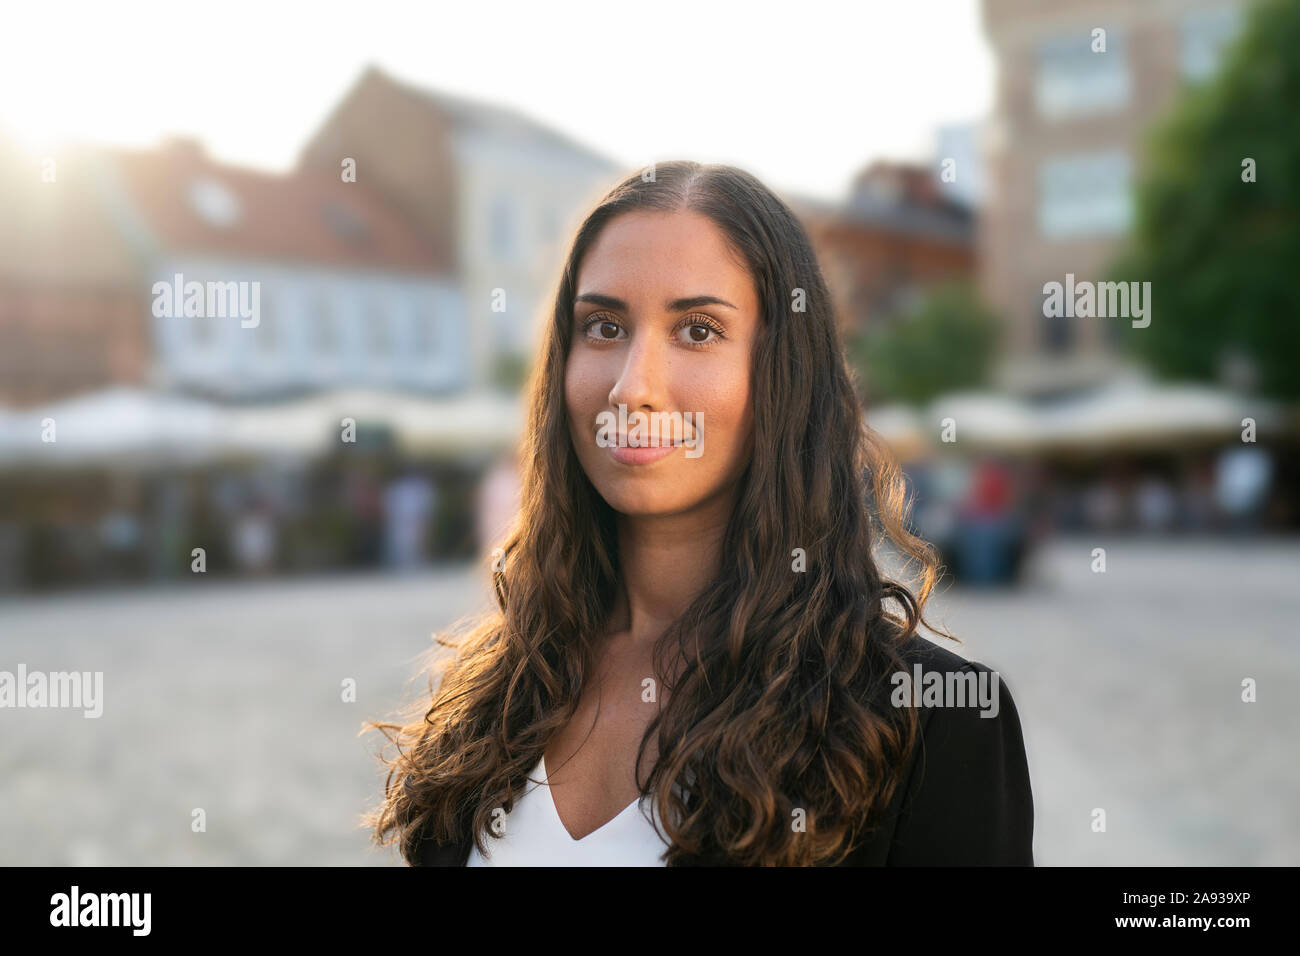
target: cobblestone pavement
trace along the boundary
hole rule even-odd
[[[372,846],[358,818],[383,792],[377,733],[361,734],[363,720],[388,717],[401,700],[432,631],[487,605],[486,583],[475,568],[456,566],[400,577],[362,575],[255,583],[213,582],[168,589],[9,597],[0,602],[0,670],[104,672],[103,715],[89,720],[77,709],[0,709],[0,863],[66,865],[401,865],[394,850]],[[1060,540],[1036,556],[1027,585],[1005,592],[950,589],[933,602],[934,619],[965,639],[962,647],[936,640],[999,671],[1023,718],[1036,804],[1035,856],[1039,865],[1294,865],[1300,862],[1300,641],[1300,542],[1157,542]],[[1091,572],[1091,549],[1107,547],[1107,573]],[[1241,703],[1241,680],[1258,681],[1258,703]],[[1107,832],[1092,832],[1092,810],[1106,809]],[[356,680],[356,702],[342,701],[342,683]],[[192,832],[194,809],[205,811],[206,832]]]

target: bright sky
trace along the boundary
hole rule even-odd
[[[369,62],[408,82],[511,105],[633,168],[670,157],[736,163],[774,187],[834,200],[842,195],[852,174],[873,158],[930,159],[937,126],[979,120],[990,111],[994,64],[980,28],[978,0],[796,0],[612,2],[608,0],[417,2],[165,2],[28,0],[6,4],[4,54],[0,58],[0,129],[32,152],[53,151],[61,141],[93,141],[146,146],[171,133],[196,135],[219,160],[278,170],[288,169],[305,140]]]

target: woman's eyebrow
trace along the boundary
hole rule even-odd
[[[718,297],[709,295],[698,295],[700,296],[685,297],[667,301],[664,306],[665,311],[673,312],[682,311],[706,305],[721,305],[733,309],[739,309],[735,305]],[[579,294],[575,300],[574,305],[585,302],[612,309],[626,311],[628,307],[625,301],[613,296],[595,292]]]

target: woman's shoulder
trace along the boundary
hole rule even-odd
[[[962,670],[968,667],[984,667],[984,665],[960,655],[948,648],[926,638],[918,633],[913,633],[899,648],[900,654],[910,663],[921,663],[928,668],[944,671]]]
[[[993,725],[1005,716],[1004,726],[1018,733],[1020,728],[1018,711],[1004,675],[980,661],[962,656],[919,635],[914,635],[898,649],[905,665],[890,674],[890,695],[893,706],[903,706],[908,702],[922,709],[922,725],[927,728],[938,714],[942,724],[961,723],[977,720]]]
[[[990,685],[996,673],[999,690],[1003,690],[1001,675],[980,661],[965,657],[917,633],[913,633],[904,640],[899,640],[895,632],[881,639],[890,641],[899,663],[889,673],[876,675],[871,694],[872,705],[903,707],[903,698],[912,699],[913,689],[917,694],[915,706],[924,706],[926,702],[923,692],[928,687],[932,688],[929,699],[931,707],[935,702],[935,687]],[[923,725],[931,714],[921,713]]]
[[[918,706],[922,732],[898,803],[899,810],[887,862],[901,865],[1032,865],[1033,800],[1019,711],[1002,675],[979,661],[967,659],[922,637],[914,636],[899,650],[907,666],[891,676],[891,704]]]

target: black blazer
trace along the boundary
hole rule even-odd
[[[997,717],[983,717],[978,706],[954,707],[922,706],[920,712],[922,737],[913,751],[902,781],[879,823],[840,866],[1032,865],[1033,805],[1031,786],[1018,711],[1006,683],[999,678]],[[909,675],[917,662],[927,672],[993,672],[985,665],[964,659],[918,635],[904,649]],[[415,866],[465,866],[473,843],[468,839],[447,845],[425,840]]]

